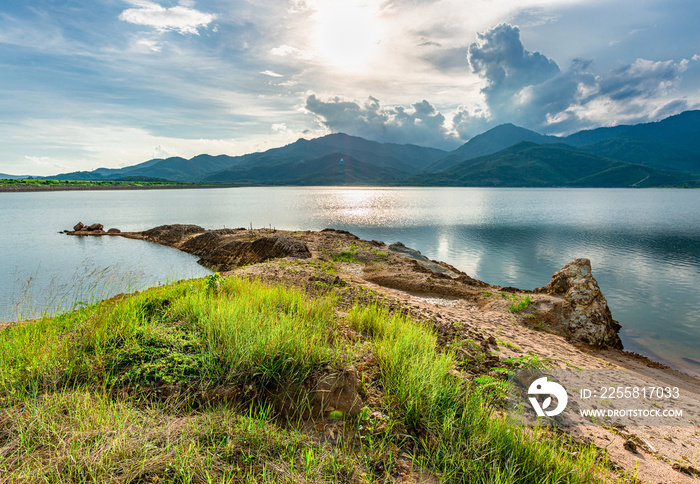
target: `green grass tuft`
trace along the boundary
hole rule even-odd
[[[517,313],[529,308],[532,303],[530,296],[526,296],[513,302],[509,305],[508,310],[513,313]]]

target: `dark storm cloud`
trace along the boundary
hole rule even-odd
[[[539,83],[551,78],[560,72],[559,68],[556,63],[538,52],[532,52],[525,50],[521,42],[519,28],[506,24],[501,24],[486,32],[477,34],[478,42],[472,43],[469,47],[467,56],[469,64],[474,72],[484,78],[489,83],[484,90],[487,95],[491,93],[496,94],[504,90],[514,92],[526,86]]]
[[[317,116],[319,122],[334,132],[343,132],[375,140],[388,142],[420,144],[440,147],[455,148],[456,140],[448,133],[445,117],[426,100],[414,104],[408,108],[402,106],[392,107],[382,106],[379,100],[371,97],[362,105],[352,101],[346,101],[336,97],[326,101],[321,100],[313,93],[307,98],[306,109]]]

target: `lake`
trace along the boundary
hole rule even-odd
[[[587,257],[615,318],[622,324],[621,337],[626,349],[698,374],[700,368],[700,342],[700,190],[417,188],[272,187],[168,190],[0,193],[0,275],[0,315],[5,321],[72,307],[114,294],[185,278],[198,277],[211,273],[196,264],[196,258],[173,249],[119,237],[79,238],[57,233],[81,221],[88,224],[97,222],[126,231],[138,231],[169,223],[193,223],[207,228],[266,227],[314,231],[329,227],[345,229],[362,238],[404,243],[431,258],[446,261],[476,278],[494,284],[530,289],[547,284],[552,274],[574,258]]]

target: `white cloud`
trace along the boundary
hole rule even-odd
[[[310,60],[314,58],[314,54],[308,51],[302,50],[292,46],[284,44],[274,48],[269,51],[273,55],[283,57],[291,56],[299,59],[306,60]]]
[[[152,27],[160,31],[174,31],[184,35],[187,34],[199,34],[199,28],[208,26],[217,16],[214,14],[202,12],[192,8],[194,2],[189,2],[173,7],[167,8],[153,2],[142,0],[131,0],[128,2],[136,7],[124,10],[119,17],[122,20],[134,24]]]
[[[137,41],[137,45],[142,46],[153,52],[160,52],[162,49],[162,44],[152,39],[141,39]]]
[[[283,75],[270,70],[266,70],[259,73],[265,75],[272,77],[279,78],[284,77]]]

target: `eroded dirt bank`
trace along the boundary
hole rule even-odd
[[[492,286],[475,279],[444,262],[428,260],[417,251],[398,244],[389,246],[379,241],[362,240],[345,231],[329,229],[320,232],[230,229],[210,230],[194,225],[167,225],[140,232],[107,232],[93,224],[91,231],[79,227],[68,234],[82,236],[111,235],[143,240],[176,248],[199,256],[201,264],[225,275],[236,274],[276,282],[285,281],[314,293],[324,293],[335,289],[348,306],[359,300],[369,302],[378,300],[392,309],[431,323],[437,332],[440,344],[455,351],[462,365],[454,371],[466,379],[486,374],[498,377],[497,368],[513,368],[512,360],[538,359],[551,367],[598,369],[625,368],[632,372],[663,366],[640,356],[624,352],[618,336],[619,325],[613,318],[586,259],[576,259],[555,274],[549,284],[534,291],[521,291],[516,288]],[[583,426],[569,429],[577,438],[589,440],[609,453],[611,459],[629,474],[636,474],[641,482],[697,482],[700,454],[700,438],[698,426],[678,427],[621,427]],[[696,386],[700,383],[693,377],[668,369],[657,383],[661,386]]]

